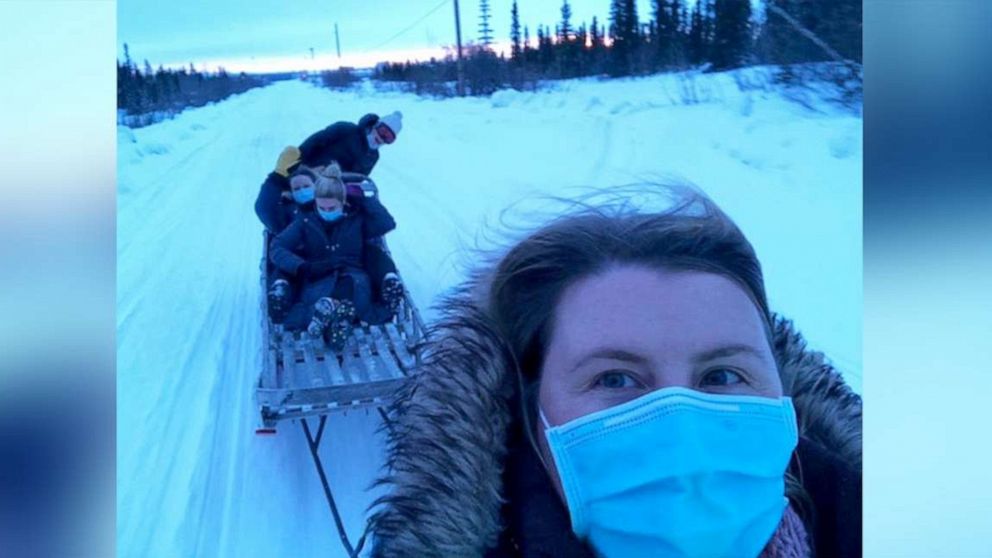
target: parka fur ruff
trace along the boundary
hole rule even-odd
[[[512,354],[487,317],[483,296],[485,281],[474,279],[444,299],[439,308],[441,317],[428,333],[422,351],[423,362],[387,410],[392,422],[388,434],[386,472],[377,484],[384,485],[388,493],[374,502],[369,528],[374,558],[425,557],[479,557],[496,544],[501,531],[502,475],[517,376]],[[862,402],[820,352],[811,351],[791,322],[776,316],[773,328],[773,347],[787,391],[790,384],[801,435],[814,440],[860,472]]]

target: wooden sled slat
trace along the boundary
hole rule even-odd
[[[283,373],[279,387],[283,389],[291,389],[295,388],[296,376],[297,376],[294,350],[291,337],[287,336],[283,341],[280,348],[282,360],[282,369]]]
[[[371,331],[367,332],[361,329],[355,330],[355,338],[358,343],[360,356],[368,376],[368,381],[378,381],[388,379],[384,364],[379,356],[373,353],[373,349]]]
[[[352,383],[356,384],[367,383],[371,381],[369,377],[360,353],[359,352],[359,344],[353,334],[346,345],[342,364],[342,368],[348,372]]]
[[[376,350],[378,359],[382,364],[385,375],[385,379],[403,379],[405,375],[396,363],[395,358],[389,347],[389,342],[384,327],[375,327],[372,333],[372,343]]]
[[[301,342],[303,351],[306,374],[310,387],[322,387],[330,385],[329,376],[321,362],[317,358],[313,342],[309,339]]]
[[[385,324],[384,328],[390,341],[393,352],[398,358],[402,367],[406,370],[412,370],[415,365],[415,358],[409,352],[404,341],[397,330],[394,324]]]

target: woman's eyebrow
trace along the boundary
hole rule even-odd
[[[589,361],[596,359],[606,359],[624,361],[634,364],[644,365],[649,363],[649,359],[641,355],[620,349],[610,348],[602,348],[587,354],[580,359],[572,369],[577,369]]]
[[[764,360],[766,355],[759,350],[752,346],[744,344],[731,344],[720,347],[699,353],[692,358],[695,362],[701,362],[743,354]]]

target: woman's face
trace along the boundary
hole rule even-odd
[[[341,201],[335,198],[321,198],[319,197],[315,199],[316,206],[319,210],[327,212],[342,209],[343,205]]]
[[[308,176],[302,174],[294,176],[290,179],[290,184],[292,191],[297,191],[302,189],[314,187],[314,183],[312,179]]]
[[[671,272],[633,266],[622,266],[578,282],[566,290],[555,312],[554,326],[541,373],[539,403],[549,423],[554,426],[635,399],[660,388],[683,387],[710,393],[782,397],[783,391],[759,312],[741,287],[728,279],[712,273],[688,271]]]

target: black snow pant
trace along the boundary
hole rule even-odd
[[[293,331],[306,329],[313,317],[315,304],[321,297],[328,297],[340,301],[351,301],[354,305],[358,319],[370,324],[381,324],[391,319],[392,313],[387,306],[373,302],[371,294],[371,286],[368,274],[357,270],[347,270],[306,284],[301,293],[299,301],[292,306],[284,322],[286,329]]]
[[[397,269],[394,262],[381,246],[381,238],[376,240],[367,242],[365,246],[363,261],[364,267],[371,281],[371,285],[375,300],[381,301],[382,285],[384,276],[389,273],[396,273]]]

